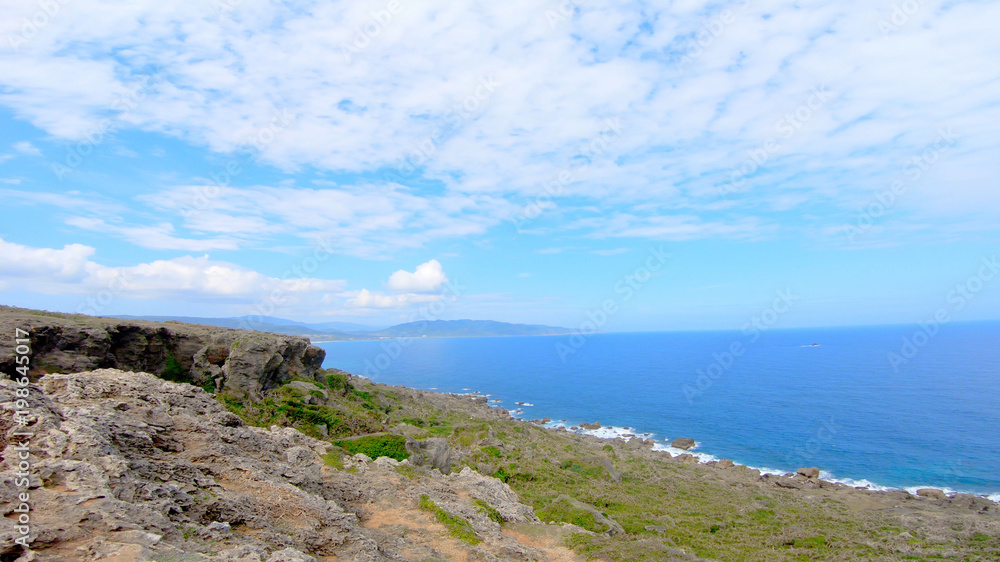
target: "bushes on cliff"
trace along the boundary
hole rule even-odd
[[[338,441],[334,443],[347,451],[351,455],[362,453],[373,459],[381,457],[388,457],[400,461],[407,459],[410,455],[405,448],[405,438],[397,435],[384,435],[364,437],[358,439]]]

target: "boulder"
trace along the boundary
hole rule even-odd
[[[586,422],[579,424],[579,427],[586,430],[593,430],[602,428],[600,421],[596,421],[592,424]]]
[[[719,466],[722,468],[731,468],[735,466],[734,462],[732,460],[728,459],[721,459],[719,462]]]
[[[938,489],[930,488],[917,489],[916,494],[917,496],[924,497],[932,499],[941,500],[947,499],[947,495],[942,491]]]
[[[671,447],[683,450],[688,450],[694,447],[696,443],[693,438],[677,438],[671,443]]]
[[[495,478],[482,475],[468,467],[464,467],[459,473],[449,475],[450,482],[463,486],[469,490],[469,494],[472,498],[482,501],[501,514],[505,522],[516,523],[524,522],[529,523],[535,523],[539,521],[531,507],[521,504],[515,492],[505,483]]]
[[[797,474],[805,477],[811,479],[818,479],[820,472],[819,468],[815,467],[809,467],[807,468],[801,468],[797,469]]]
[[[434,438],[423,440],[416,440],[411,438],[407,438],[405,444],[406,451],[410,453],[409,462],[415,466],[427,466],[438,470],[443,474],[449,474],[452,459],[450,449],[446,439],[442,438]]]

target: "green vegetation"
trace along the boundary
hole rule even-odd
[[[341,452],[334,450],[322,456],[323,461],[326,465],[339,470],[343,470],[343,456]]]
[[[333,443],[342,448],[352,455],[362,453],[373,459],[381,457],[388,457],[400,461],[407,459],[410,455],[405,449],[405,438],[397,435],[366,436],[356,439],[337,441]]]
[[[478,499],[473,502],[477,507],[477,511],[486,515],[488,518],[502,526],[506,522],[500,512],[493,508],[483,501]]]
[[[419,502],[419,507],[434,514],[436,518],[448,528],[451,535],[471,545],[479,544],[482,541],[475,533],[468,521],[460,517],[447,512],[430,500],[428,495],[421,495]]]
[[[550,522],[564,522],[573,524],[596,533],[601,533],[609,530],[609,526],[598,522],[595,515],[590,511],[572,506],[572,505],[564,499],[555,501],[536,513],[542,521]]]
[[[635,452],[619,441],[593,441],[515,421],[491,418],[467,398],[417,397],[417,392],[377,384],[336,371],[322,373],[328,394],[285,386],[273,390],[261,401],[238,400],[222,395],[216,397],[229,409],[253,425],[288,425],[341,446],[346,453],[405,460],[405,437],[394,433],[401,423],[406,423],[405,434],[418,437],[444,436],[462,459],[451,466],[456,473],[466,466],[507,483],[542,520],[573,524],[592,532],[569,535],[566,543],[584,557],[611,560],[659,560],[676,558],[676,548],[702,558],[721,560],[946,559],[1000,560],[1000,540],[990,528],[965,525],[947,529],[949,540],[922,531],[889,510],[875,510],[848,504],[839,495],[804,500],[804,492],[775,488],[757,483],[757,476],[746,469],[723,470],[666,459],[644,452]],[[456,537],[478,541],[467,521],[443,510],[428,499],[420,506],[434,513]],[[405,465],[395,468],[400,475],[412,479],[426,478],[426,469]],[[504,518],[483,502],[475,502],[476,509],[501,525]],[[344,461],[339,449],[323,458],[327,464],[340,470]],[[599,513],[626,531],[610,536],[608,527]],[[605,462],[621,475],[620,481],[611,478]],[[593,508],[583,508],[563,495]]]
[[[164,367],[160,374],[160,378],[168,381],[182,383],[191,383],[192,379],[189,371],[184,369],[171,351],[167,351]]]

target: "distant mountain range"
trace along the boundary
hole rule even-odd
[[[485,337],[557,335],[570,333],[569,329],[540,325],[514,324],[494,321],[478,320],[442,320],[411,322],[384,328],[348,322],[332,322],[309,324],[281,318],[265,316],[222,318],[211,318],[168,316],[115,316],[121,319],[167,322],[172,321],[229,328],[242,328],[291,335],[305,336],[317,341],[328,340],[394,338],[403,337]]]
[[[498,336],[528,336],[568,334],[570,330],[563,328],[540,325],[513,324],[494,321],[470,320],[454,320],[450,321],[439,320],[435,321],[412,322],[393,326],[377,332],[378,336],[389,337],[475,337]]]

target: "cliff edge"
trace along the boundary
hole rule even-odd
[[[0,306],[0,366],[0,373],[14,375],[14,335],[16,328],[29,332],[31,343],[31,371],[33,378],[49,373],[69,373],[108,368],[152,373],[168,380],[193,384],[212,392],[220,392],[238,398],[259,398],[268,391],[296,378],[322,382],[320,371],[325,355],[324,349],[311,345],[307,338],[261,332],[213,327],[175,322],[159,323],[56,313]]]

